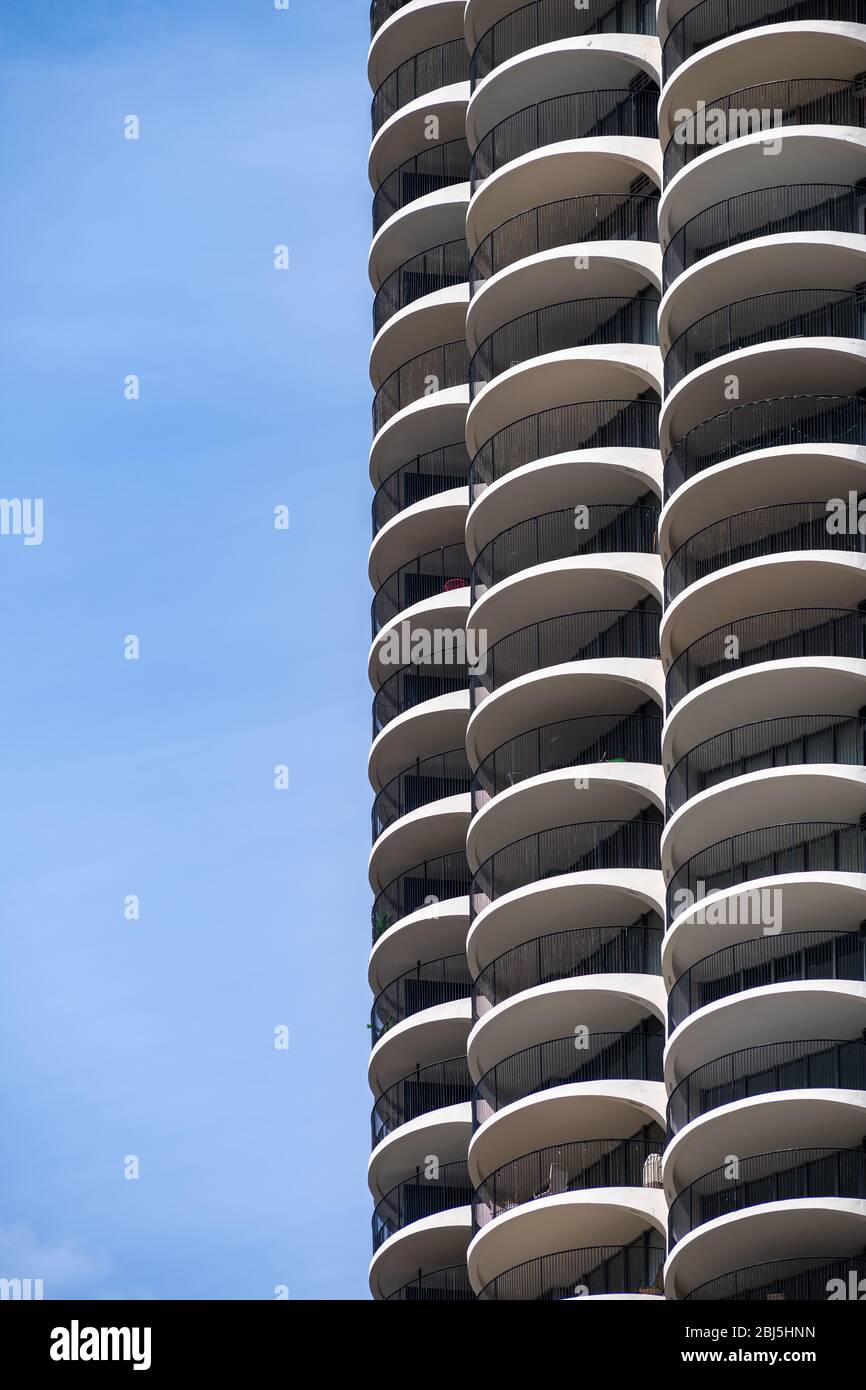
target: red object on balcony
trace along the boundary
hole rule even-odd
[[[444,592],[449,592],[466,586],[468,581],[463,578],[449,578],[444,583]]]

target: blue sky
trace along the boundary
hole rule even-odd
[[[369,1143],[367,948],[369,943],[368,639],[370,293],[365,270],[369,240],[367,10],[363,0],[292,0],[288,14],[261,0],[0,0],[0,225],[2,497],[44,499],[44,543],[0,535],[1,747],[0,768],[0,1275],[45,1279],[45,1297],[270,1298],[279,1283],[295,1298],[365,1298],[371,1207],[364,1176]],[[274,530],[273,507],[290,507],[289,533]],[[274,270],[273,248],[289,246],[290,271]],[[289,766],[290,790],[274,790],[275,764]],[[139,116],[140,140],[123,139],[124,117]],[[140,400],[124,399],[124,378],[140,376]],[[126,635],[140,638],[140,660],[123,659]],[[124,920],[124,899],[139,895],[140,920]],[[273,1048],[276,1026],[290,1028],[288,1053]],[[139,1180],[124,1178],[126,1155],[139,1157]]]

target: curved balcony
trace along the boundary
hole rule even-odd
[[[601,610],[561,615],[528,625],[500,639],[489,648],[484,672],[472,671],[469,676],[470,704],[474,704],[512,680],[547,667],[572,662],[621,658],[657,659],[659,655],[659,611],[650,609]]]
[[[833,337],[862,340],[866,335],[866,300],[862,294],[836,289],[798,289],[771,292],[730,303],[703,316],[683,331],[672,344],[664,360],[665,391],[669,392],[687,375],[715,358],[773,341],[800,338]]]
[[[459,340],[424,351],[391,373],[375,394],[372,410],[373,434],[377,434],[389,420],[401,410],[418,400],[449,388],[463,385],[467,382],[469,358],[465,340]]]
[[[666,1252],[663,1245],[641,1243],[628,1246],[599,1246],[563,1251],[528,1261],[500,1275],[483,1288],[477,1296],[479,1300],[533,1301],[562,1301],[583,1296],[663,1296],[663,1269]]]
[[[598,763],[661,763],[661,715],[638,713],[580,716],[544,725],[514,737],[499,746],[484,759],[472,775],[470,788],[473,813],[477,813],[492,797],[530,778],[566,768]]]
[[[863,1199],[866,1195],[866,1151],[859,1149],[807,1148],[782,1150],[739,1159],[736,1179],[731,1177],[731,1164],[727,1163],[703,1175],[678,1194],[669,1209],[669,1242],[671,1247],[696,1228],[722,1216],[767,1203],[819,1198],[846,1198]]]
[[[388,1135],[404,1124],[434,1111],[466,1103],[471,1099],[472,1087],[465,1053],[424,1067],[419,1067],[389,1087],[376,1099],[371,1116],[372,1144],[373,1149]]]
[[[385,78],[374,94],[371,111],[372,130],[374,137],[388,119],[409,102],[439,89],[466,81],[468,76],[469,54],[463,36],[434,45],[415,54],[402,63]]]
[[[424,296],[467,283],[470,257],[464,237],[432,247],[414,256],[394,270],[383,283],[376,294],[373,306],[374,330],[377,334],[393,315]]]
[[[393,471],[378,487],[372,503],[372,517],[373,535],[401,512],[418,502],[425,501],[446,491],[467,486],[469,459],[464,438],[456,442],[417,456]]]
[[[661,974],[661,944],[663,932],[661,925],[653,926],[642,924],[623,926],[582,927],[538,937],[511,948],[485,966],[472,985],[473,1020],[477,1021],[495,1006],[525,990],[556,981],[598,974]]]
[[[769,187],[734,195],[695,214],[672,237],[663,254],[663,289],[667,289],[680,274],[714,253],[754,239],[799,233],[832,232],[843,234],[863,234],[863,210],[866,205],[866,189],[848,185],[806,183]]]
[[[464,1301],[475,1301],[475,1296],[469,1281],[467,1267],[465,1261],[460,1264],[419,1276],[388,1296],[385,1301],[432,1301],[441,1302]]]
[[[796,981],[827,980],[866,981],[866,931],[816,930],[761,937],[722,948],[705,957],[683,973],[673,984],[668,997],[669,1033],[692,1013],[708,1004],[743,991]]]
[[[385,580],[376,592],[371,604],[372,638],[390,621],[405,609],[428,598],[469,586],[471,569],[464,543],[460,542],[425,553],[400,567]]]
[[[835,1298],[860,1298],[859,1283],[866,1275],[866,1256],[858,1253],[847,1256],[810,1256],[775,1260],[729,1272],[703,1284],[682,1296],[683,1301],[831,1301]],[[852,1276],[855,1292],[851,1294]]]
[[[465,852],[461,850],[421,862],[396,877],[376,897],[372,911],[373,941],[397,921],[421,908],[447,900],[467,896],[471,882]]]
[[[828,608],[775,610],[732,621],[698,638],[676,657],[667,674],[667,701],[669,713],[685,695],[715,678],[762,663],[806,658],[836,656],[862,660],[866,655],[866,613],[859,610]],[[732,654],[732,639],[736,639],[736,655]]]
[[[628,1032],[576,1033],[526,1048],[503,1060],[482,1076],[472,1092],[472,1114],[473,1132],[492,1115],[508,1105],[559,1086],[610,1080],[662,1081],[663,1030],[653,1018],[650,1022],[659,1031],[650,1031],[640,1028]]]
[[[471,777],[464,746],[415,762],[389,781],[376,796],[372,810],[372,836],[374,843],[380,834],[398,819],[427,805],[445,798],[470,793]]]
[[[378,30],[390,17],[401,9],[410,0],[372,0],[370,8],[370,24],[371,38],[375,37]]]
[[[693,1120],[721,1107],[753,1097],[794,1090],[813,1089],[866,1090],[866,1043],[861,1040],[819,1039],[772,1043],[743,1049],[702,1065],[687,1075],[671,1092],[668,1104],[668,1130],[671,1138]]]
[[[724,890],[752,880],[784,875],[820,872],[866,874],[866,826],[825,821],[809,821],[777,825],[742,832],[707,847],[689,858],[672,877],[668,886],[668,910],[669,922],[688,906],[712,893]]]
[[[576,1141],[542,1148],[505,1164],[486,1177],[472,1196],[473,1230],[478,1231],[501,1214],[532,1201],[569,1192],[605,1188],[660,1186],[663,1142],[641,1138],[621,1139],[613,1138]]]
[[[659,401],[651,399],[583,401],[552,407],[525,417],[503,428],[486,441],[472,459],[469,475],[470,499],[475,500],[483,488],[505,476],[522,465],[570,451],[608,448],[639,448],[657,450],[659,442],[658,429]]]
[[[588,138],[613,137],[642,137],[656,141],[658,133],[656,114],[659,92],[653,85],[643,90],[616,89],[599,89],[556,96],[526,107],[502,120],[482,138],[472,155],[470,167],[470,189],[473,194],[481,183],[506,164],[524,155],[556,142]]]
[[[658,194],[596,193],[562,199],[532,208],[506,220],[491,232],[479,243],[469,261],[470,297],[474,296],[480,284],[519,260],[565,245],[604,241],[657,241]]]
[[[665,600],[667,605],[687,588],[720,569],[770,555],[800,551],[838,551],[863,553],[866,549],[866,536],[830,528],[833,518],[833,506],[825,502],[778,503],[752,509],[710,524],[682,543],[672,555],[665,569]]]
[[[408,664],[399,668],[376,691],[373,702],[373,740],[393,719],[425,702],[443,696],[457,694],[469,689],[470,667],[464,658],[448,664]]]
[[[863,0],[788,0],[774,13],[770,8],[756,9],[754,0],[704,0],[687,12],[671,29],[662,48],[662,70],[665,83],[685,60],[717,41],[735,36],[745,31],[781,23],[866,23],[866,5]]]
[[[735,457],[753,451],[807,445],[845,445],[853,447],[866,445],[866,399],[860,396],[840,395],[798,394],[743,403],[701,423],[687,433],[673,446],[664,463],[664,487],[666,499],[685,482],[706,469]]]
[[[429,1008],[467,998],[471,989],[471,980],[465,952],[417,965],[388,984],[376,997],[371,1012],[371,1029],[373,1046],[392,1027],[410,1017]]]
[[[471,567],[471,603],[487,589],[514,574],[537,565],[590,553],[655,553],[659,513],[658,506],[624,504],[591,504],[565,508],[526,519],[508,528],[493,538],[481,551]]]
[[[665,184],[696,158],[737,138],[763,132],[767,140],[782,128],[799,124],[861,127],[863,110],[862,98],[855,82],[836,78],[804,77],[754,85],[707,101],[705,108],[679,123],[664,150],[663,167]],[[772,124],[761,124],[768,115],[772,117]]]
[[[658,298],[619,296],[601,296],[567,301],[524,313],[491,333],[478,347],[469,362],[469,392],[471,401],[484,385],[511,367],[536,357],[588,345],[633,343],[658,345]]]
[[[436,1166],[435,1174],[428,1177],[424,1171],[420,1171],[385,1194],[374,1210],[372,1221],[374,1253],[389,1238],[413,1222],[451,1210],[469,1205],[472,1199],[473,1189],[469,1177],[466,1159]]]
[[[854,715],[789,715],[739,726],[702,741],[680,759],[669,774],[666,790],[667,815],[668,819],[690,799],[725,781],[773,768],[811,765],[866,766],[866,719]]]
[[[438,144],[434,144],[405,161],[388,175],[376,190],[373,201],[373,221],[374,233],[379,231],[386,221],[395,213],[419,198],[468,181],[470,165],[469,149],[464,136]]]
[[[573,0],[533,0],[495,22],[479,39],[472,54],[470,69],[470,81],[472,88],[492,71],[511,58],[538,46],[560,40],[604,33],[655,35],[657,31],[653,0],[610,0],[599,15],[594,8],[576,8]]]
[[[496,899],[512,891],[559,875],[615,869],[658,869],[662,821],[658,820],[594,821],[554,827],[531,834],[509,844],[484,861],[473,876],[470,893],[470,920]]]

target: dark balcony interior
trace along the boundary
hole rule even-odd
[[[403,162],[384,179],[375,193],[373,201],[373,226],[375,235],[393,214],[419,198],[468,181],[470,169],[470,156],[465,136],[431,145]]]
[[[372,1221],[374,1252],[391,1236],[411,1223],[452,1210],[467,1206],[471,1203],[473,1189],[469,1179],[467,1160],[429,1165],[429,1177],[425,1170],[419,1170],[409,1178],[394,1187],[383,1197],[374,1210]]]
[[[866,1256],[858,1253],[845,1256],[815,1255],[769,1261],[729,1272],[701,1285],[684,1296],[684,1301],[832,1301],[836,1299],[861,1298],[860,1281],[866,1277]]]
[[[374,137],[389,118],[405,105],[440,88],[444,88],[467,80],[469,73],[469,53],[463,36],[432,46],[409,57],[385,78],[374,94],[371,111],[372,132]]]
[[[373,941],[398,920],[429,904],[467,896],[471,882],[465,851],[461,850],[449,854],[422,861],[396,877],[376,897],[372,911]]]
[[[814,23],[819,22],[866,23],[866,5],[863,0],[763,0],[759,10],[753,0],[705,0],[686,13],[671,29],[662,48],[663,79],[666,83],[676,68],[688,58],[717,41],[737,35],[750,29],[784,23]]]
[[[663,1270],[666,1253],[657,1233],[648,1233],[629,1245],[590,1247],[560,1252],[529,1261],[502,1274],[482,1289],[478,1296],[480,1300],[532,1301],[560,1301],[584,1296],[619,1294],[664,1296]]]
[[[406,508],[449,490],[467,487],[469,460],[464,438],[457,442],[419,455],[394,470],[382,483],[375,494],[372,506],[372,520],[374,537],[383,526]]]
[[[657,32],[654,0],[608,0],[600,5],[577,8],[573,0],[533,0],[533,3],[524,4],[496,22],[481,36],[472,54],[470,76],[472,86],[509,59],[538,46],[559,40],[604,33],[637,34],[653,35]]]
[[[377,996],[371,1012],[371,1029],[373,1046],[393,1026],[426,1009],[468,998],[471,990],[471,979],[465,952],[415,966],[389,983]]]
[[[372,1142],[373,1148],[398,1127],[433,1111],[469,1102],[472,1094],[472,1086],[465,1053],[424,1067],[419,1066],[384,1091],[375,1102],[371,1116]]]

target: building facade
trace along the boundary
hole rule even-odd
[[[828,1299],[866,1276],[866,97],[866,0],[586,0],[375,0],[371,9],[373,346],[372,539],[372,947],[372,1292],[375,1299]]]

